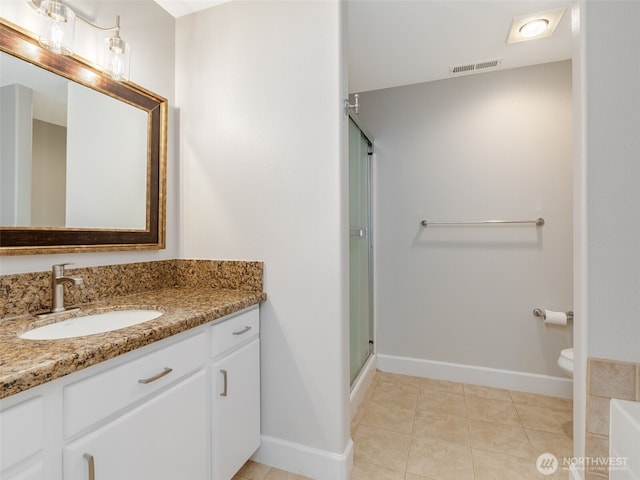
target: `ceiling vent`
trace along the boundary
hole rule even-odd
[[[495,59],[487,60],[481,62],[463,65],[449,67],[449,71],[451,74],[466,73],[473,72],[490,68],[494,68],[498,66],[502,63],[503,58],[499,58]]]

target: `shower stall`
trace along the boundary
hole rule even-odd
[[[349,260],[350,294],[350,381],[353,386],[374,349],[373,310],[372,218],[371,159],[373,151],[373,142],[371,138],[359,124],[356,117],[350,116],[349,123],[349,231],[350,235]]]

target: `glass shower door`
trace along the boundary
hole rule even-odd
[[[372,252],[371,233],[371,205],[370,156],[372,145],[354,121],[350,118],[349,135],[349,215],[350,237],[349,263],[350,285],[350,379],[353,384],[373,349],[373,336],[371,256]]]

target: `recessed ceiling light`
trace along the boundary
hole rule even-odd
[[[525,38],[529,38],[541,35],[549,26],[549,21],[544,18],[538,18],[530,21],[526,23],[521,27],[519,29],[520,34]]]
[[[553,34],[566,9],[565,8],[516,17],[513,19],[506,43],[513,43],[547,37]]]

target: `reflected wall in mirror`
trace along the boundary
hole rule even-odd
[[[101,75],[99,71],[79,59],[54,54],[41,48],[33,36],[0,20],[0,203],[0,254],[6,255],[84,251],[146,249],[164,249],[167,100],[133,84],[117,82]]]
[[[0,111],[2,125],[8,126],[0,131],[0,165],[3,171],[16,171],[17,175],[1,175],[0,180],[0,226],[127,229],[146,229],[147,112],[0,51]],[[25,181],[19,181],[24,171]]]

